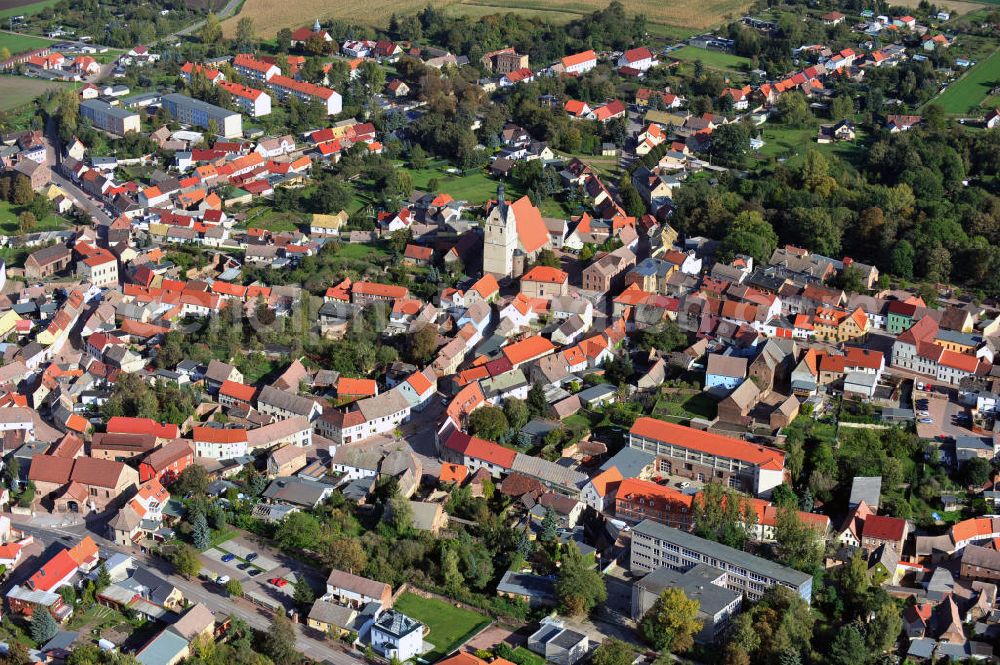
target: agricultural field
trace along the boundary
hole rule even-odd
[[[13,56],[23,52],[48,46],[52,41],[44,38],[7,32],[0,32],[0,50],[6,48]]]
[[[239,13],[222,23],[226,36],[233,35],[239,18],[246,16],[253,18],[261,37],[270,38],[282,28],[295,28],[312,23],[314,19],[340,19],[348,21],[362,21],[378,27],[385,27],[391,14],[415,13],[430,4],[451,14],[479,17],[496,13],[515,12],[523,16],[533,16],[557,22],[564,22],[607,7],[605,0],[514,0],[430,0],[374,0],[366,5],[366,11],[359,15],[354,4],[333,2],[329,0],[305,0],[290,4],[275,3],[270,0],[245,0]],[[701,3],[694,0],[624,0],[625,9],[629,14],[644,13],[651,24],[698,30],[717,25],[740,15],[750,2],[746,0],[707,0]],[[683,31],[671,32],[670,37],[684,35]]]
[[[1000,4],[1000,0],[985,0],[982,2],[972,2],[964,0],[946,0],[937,5],[941,9],[952,11],[952,19],[955,19],[955,13],[962,15],[981,9],[984,5],[991,4]],[[892,4],[908,7],[916,8],[919,4],[921,0],[900,0]]]
[[[991,89],[1000,84],[1000,50],[996,50],[990,57],[978,63],[965,74],[947,88],[934,102],[942,107],[948,114],[959,115],[974,114],[989,94]]]
[[[434,645],[435,649],[421,657],[427,662],[432,662],[447,654],[470,638],[479,630],[490,622],[487,618],[479,614],[433,598],[425,598],[409,592],[401,594],[394,604],[395,609],[421,622],[429,629],[425,640]]]
[[[9,111],[27,105],[44,92],[62,87],[63,83],[45,81],[38,79],[15,76],[0,76],[0,111]]]
[[[60,0],[43,0],[39,2],[32,0],[0,0],[0,20],[6,20],[13,16],[29,16],[40,12],[47,8],[55,5]]]
[[[719,51],[700,48],[692,46],[686,46],[669,53],[667,57],[687,62],[701,61],[707,67],[719,69],[742,71],[750,67],[751,61],[747,58]]]

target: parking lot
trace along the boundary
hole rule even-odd
[[[239,581],[244,589],[244,594],[257,595],[272,599],[289,609],[294,607],[294,585],[297,578],[295,572],[289,567],[266,555],[259,554],[249,562],[245,559],[257,550],[252,544],[240,539],[232,539],[202,553],[204,567],[202,573],[210,582],[224,575],[230,579]],[[279,587],[269,581],[276,578],[285,580],[287,583]],[[233,556],[230,560],[224,561],[228,554]],[[260,571],[251,575],[252,570]]]
[[[917,433],[921,438],[930,439],[940,439],[944,437],[956,438],[960,436],[971,436],[975,435],[968,426],[971,422],[968,409],[957,401],[957,394],[952,390],[940,387],[936,387],[933,391],[913,389],[913,404],[914,410],[917,415]],[[918,412],[926,412],[927,416],[932,422],[920,422],[924,417]]]

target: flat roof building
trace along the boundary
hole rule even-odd
[[[796,592],[807,602],[811,602],[812,576],[774,562],[646,519],[633,528],[630,561],[630,569],[633,574],[648,573],[663,567],[684,571],[700,564],[707,564],[726,573],[725,587],[739,593],[744,593],[752,600],[758,600],[768,588],[777,585],[784,586]]]
[[[141,128],[140,117],[138,113],[113,106],[103,101],[96,99],[87,99],[80,102],[80,114],[91,122],[95,128],[117,135],[122,136],[130,132],[138,132]]]
[[[210,122],[214,122],[220,135],[226,138],[242,137],[242,117],[239,113],[199,100],[177,93],[163,95],[162,102],[164,107],[176,121],[207,129]]]

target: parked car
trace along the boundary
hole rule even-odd
[[[227,575],[222,575],[216,578],[216,583],[220,585],[224,585],[230,581],[230,577]]]
[[[933,419],[928,417],[921,417],[918,422],[922,424],[933,424]]]
[[[227,553],[222,556],[221,561],[227,563],[232,561],[236,558],[234,554],[230,553]]]
[[[268,580],[268,582],[276,587],[280,588],[286,586],[288,583],[288,581],[282,578],[275,577]]]
[[[258,553],[254,552],[250,552],[245,558],[245,560],[249,562],[254,560],[258,558]]]
[[[253,568],[247,572],[250,577],[254,577],[258,575],[262,572],[263,572],[261,569],[257,568]]]

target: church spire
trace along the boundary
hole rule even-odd
[[[497,193],[497,203],[499,206],[503,206],[505,202],[504,197],[504,185],[502,179],[498,186]]]

